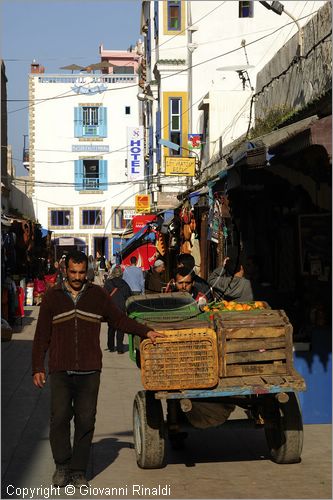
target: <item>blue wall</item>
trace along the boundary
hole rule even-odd
[[[299,396],[302,412],[304,424],[324,424],[332,422],[332,346],[331,331],[326,329],[315,329],[312,334],[312,339],[309,351],[296,351],[294,354],[294,364],[297,371],[305,380],[307,387],[306,392],[300,392]]]

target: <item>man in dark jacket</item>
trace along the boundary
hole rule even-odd
[[[103,317],[116,328],[126,332],[149,338],[154,344],[157,338],[162,335],[129,318],[115,306],[107,293],[100,287],[86,281],[87,265],[87,256],[81,252],[75,251],[66,255],[66,278],[64,282],[48,290],[41,303],[32,350],[32,364],[33,382],[36,387],[42,388],[46,382],[44,363],[46,352],[49,351],[49,366],[51,394],[50,443],[56,467],[52,480],[54,486],[63,487],[70,482],[76,487],[89,485],[85,476],[89,458],[90,448],[94,430],[97,400],[102,364],[102,353],[100,347],[100,327]],[[70,437],[70,422],[74,415],[75,428],[72,448]]]
[[[126,301],[132,294],[129,285],[122,278],[123,273],[120,265],[116,265],[111,271],[110,277],[105,281],[104,286],[105,289],[112,299],[114,303],[121,311],[126,312],[126,306],[125,308]],[[115,352],[115,335],[117,340],[117,350],[118,354],[124,354],[124,348],[123,344],[124,336],[124,332],[116,329],[109,323],[108,330],[108,336],[107,347],[110,352]]]
[[[249,302],[254,300],[252,288],[250,280],[246,279],[244,276],[245,272],[241,259],[227,258],[223,266],[216,269],[208,276],[208,283],[212,286],[218,300],[223,300],[241,302]]]

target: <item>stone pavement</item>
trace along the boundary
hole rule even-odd
[[[2,343],[2,498],[111,498],[220,498],[231,499],[250,498],[254,499],[283,498],[332,498],[331,483],[331,425],[306,425],[304,431],[304,446],[301,464],[277,465],[270,461],[262,429],[230,427],[226,424],[217,429],[191,430],[185,450],[177,451],[167,448],[167,463],[165,468],[154,470],[142,470],[136,464],[132,433],[132,406],[136,392],[142,389],[139,371],[127,355],[120,355],[103,351],[103,368],[95,432],[89,468],[90,489],[86,491],[66,492],[62,489],[51,488],[51,479],[54,467],[48,440],[49,386],[39,391],[32,385],[31,370],[31,348],[39,307],[27,307],[22,329],[18,328],[11,341]],[[102,324],[101,346],[106,348],[106,325]]]

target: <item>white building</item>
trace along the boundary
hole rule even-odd
[[[325,2],[286,1],[280,15],[266,8],[260,1],[171,1],[163,2],[153,1],[142,1],[141,31],[145,38],[144,80],[141,85],[148,97],[144,105],[144,126],[153,128],[151,135],[154,140],[150,147],[152,180],[151,184],[157,208],[165,208],[159,204],[160,191],[182,191],[188,183],[185,178],[165,176],[165,156],[188,156],[189,152],[182,148],[178,152],[158,145],[160,138],[179,144],[183,148],[188,148],[188,135],[204,134],[207,143],[197,150],[204,165],[213,156],[221,152],[222,148],[246,132],[250,119],[250,103],[257,74],[281,47],[298,31],[302,45],[301,28]],[[270,6],[272,2],[263,2]]]
[[[29,77],[29,98],[31,103],[29,119],[29,173],[31,184],[30,196],[33,200],[35,216],[42,226],[53,232],[52,237],[55,244],[57,257],[73,246],[93,255],[99,250],[109,258],[119,249],[124,229],[129,226],[135,207],[135,195],[143,192],[144,164],[143,131],[139,124],[137,93],[138,77],[133,63],[133,71],[106,73],[45,74],[38,64],[32,65],[32,72]]]

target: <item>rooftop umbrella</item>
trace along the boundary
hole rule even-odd
[[[85,68],[81,66],[74,64],[70,64],[72,65],[65,66],[60,68],[60,69],[71,70],[73,74],[74,69],[75,70],[84,70]]]
[[[102,61],[102,62],[89,65],[85,68],[88,70],[93,70],[104,69],[109,67],[113,67],[115,65],[107,61]]]

